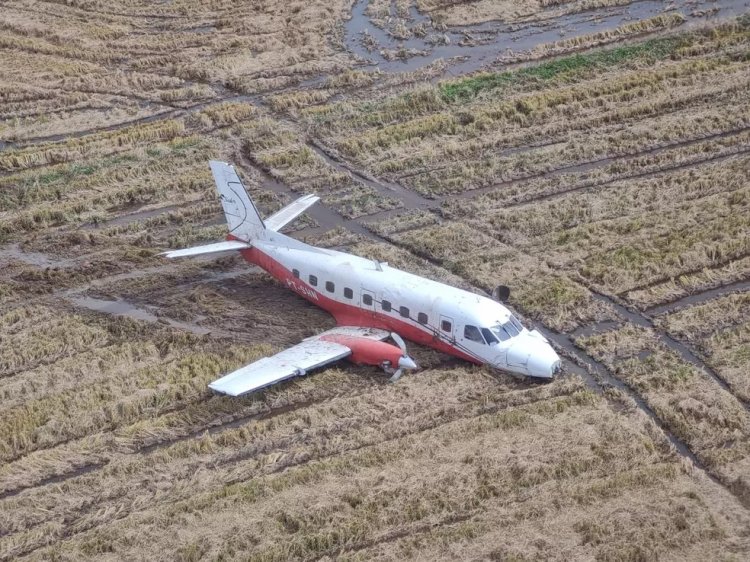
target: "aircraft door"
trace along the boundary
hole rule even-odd
[[[438,328],[438,334],[441,339],[446,339],[452,342],[455,342],[455,323],[452,318],[442,315],[439,316],[440,322]]]

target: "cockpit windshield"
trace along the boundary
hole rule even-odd
[[[499,324],[492,327],[488,330],[483,328],[483,332],[486,330],[496,337],[492,339],[502,341],[506,341],[520,334],[524,328],[522,324],[512,315],[511,315],[508,321],[503,324]],[[488,343],[498,343],[495,341],[490,342],[487,332],[484,339],[488,339]]]

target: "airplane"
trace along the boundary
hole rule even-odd
[[[311,337],[275,355],[253,362],[210,383],[209,388],[218,393],[237,396],[258,390],[345,358],[355,363],[379,366],[391,375],[390,382],[398,381],[404,370],[416,370],[417,364],[407,353],[403,338],[474,363],[538,379],[552,379],[561,369],[561,360],[546,338],[536,330],[529,330],[501,303],[510,295],[507,287],[498,287],[493,294],[495,300],[391,267],[386,263],[328,249],[318,248],[280,233],[281,229],[318,201],[319,196],[305,195],[263,220],[233,166],[225,162],[209,161],[228,225],[226,241],[163,253],[168,259],[237,251],[249,263],[259,266],[289,289],[333,315],[339,326]],[[396,345],[385,342],[390,338]]]

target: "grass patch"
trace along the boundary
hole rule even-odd
[[[441,84],[439,88],[441,97],[447,102],[452,103],[469,101],[482,92],[502,88],[525,80],[537,80],[546,81],[592,69],[602,69],[635,61],[651,63],[667,58],[681,48],[688,46],[691,42],[690,35],[682,35],[675,37],[653,39],[637,44],[618,47],[590,53],[579,53],[517,70],[498,73],[483,74],[458,81]]]

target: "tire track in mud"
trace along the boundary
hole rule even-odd
[[[750,279],[743,279],[716,287],[697,292],[657,305],[645,309],[644,314],[652,317],[670,314],[676,312],[728,295],[743,293],[750,290]]]
[[[444,410],[445,419],[429,415],[415,431],[413,425],[402,424],[401,429],[394,434],[357,444],[340,450],[310,455],[298,455],[287,462],[276,462],[267,470],[260,469],[256,474],[231,477],[231,472],[227,472],[220,485],[227,486],[240,483],[250,479],[266,477],[313,462],[327,461],[367,449],[383,446],[455,423],[494,414],[510,408],[517,408],[568,395],[578,390],[574,387],[568,388],[559,388],[554,392],[538,397],[532,393],[537,389],[533,388],[509,389],[505,393],[498,395],[499,403],[488,403],[486,397],[482,396],[467,400],[454,408]],[[141,503],[139,508],[130,502],[113,509],[112,501],[126,497],[127,489],[120,489],[112,496],[85,503],[76,513],[66,512],[63,522],[67,528],[53,540],[66,540],[100,526],[112,523],[148,508]],[[282,437],[249,454],[240,454],[223,462],[211,466],[228,466],[241,462],[252,460],[259,456],[270,454],[274,450],[284,451],[294,444],[306,441],[307,437],[303,431],[290,437]],[[86,523],[86,518],[105,507],[113,515],[105,521]],[[49,544],[28,545],[27,549],[11,553],[12,556],[25,556]],[[48,519],[38,522],[22,531],[28,532],[54,519]],[[177,503],[187,498],[178,496],[167,503],[171,504]],[[476,406],[470,412],[465,411],[469,405]],[[193,466],[185,469],[192,472]]]
[[[736,395],[727,381],[723,378],[701,358],[699,354],[688,345],[676,339],[665,330],[656,325],[652,318],[632,307],[627,306],[614,297],[608,296],[587,286],[593,297],[611,307],[622,317],[632,324],[650,329],[656,334],[664,345],[679,356],[684,361],[705,372],[712,381],[735,398],[744,408],[746,412],[750,412],[750,403]]]
[[[699,274],[706,271],[712,271],[726,267],[734,262],[750,257],[750,253],[727,257],[708,266],[692,268],[682,271],[675,275],[664,276],[639,286],[623,290],[614,294],[619,298],[627,301],[630,293],[646,290],[674,281],[677,277],[681,276]],[[706,289],[707,291],[718,287],[710,286]],[[661,304],[654,306],[660,306]]]
[[[500,158],[520,153],[524,153],[551,146],[568,143],[570,132],[584,133],[607,123],[601,123],[601,114],[596,112],[596,108],[589,108],[588,113],[584,113],[575,123],[570,123],[568,127],[560,131],[525,132],[525,136],[519,135],[515,137],[497,139],[483,148],[494,156]],[[701,92],[682,100],[683,106],[673,107],[674,102],[663,104],[644,116],[640,114],[620,119],[616,122],[622,126],[630,124],[642,124],[644,120],[653,120],[697,110],[713,108],[727,96],[736,93],[740,88],[734,88],[726,92],[706,94]],[[642,151],[654,151],[665,150],[681,144],[709,140],[717,136],[733,134],[750,128],[747,124],[715,133],[709,133],[682,140],[670,141],[649,148],[612,155],[604,158],[623,158],[639,156]],[[447,164],[394,175],[398,180],[438,172],[455,166],[458,162],[452,162]],[[495,185],[506,182],[497,182],[496,184],[471,190],[490,189]],[[550,138],[550,134],[564,135]],[[496,145],[503,142],[501,148]],[[508,181],[525,178],[516,178]]]
[[[252,411],[228,416],[224,410],[217,411],[215,418],[199,425],[188,429],[184,434],[173,435],[162,440],[151,442],[145,440],[140,444],[131,445],[124,442],[115,443],[115,448],[128,455],[148,455],[178,443],[198,437],[204,434],[213,435],[236,428],[251,422],[270,419],[306,408],[321,405],[341,397],[352,398],[363,396],[382,385],[377,376],[369,377],[360,376],[354,379],[361,390],[354,393],[333,393],[317,398],[313,397],[277,407],[269,406],[265,411]],[[59,483],[91,472],[107,465],[109,461],[88,463],[67,472],[44,478],[38,483],[0,491],[0,500],[17,495],[22,491]],[[159,417],[180,412],[199,404],[205,404],[214,399],[221,400],[221,397],[207,395],[194,401],[185,403],[160,413]],[[47,451],[52,451],[76,441],[82,441],[85,437],[74,437],[45,448],[35,450],[7,461],[14,462],[21,460],[29,454]],[[103,433],[110,435],[117,441],[117,433],[122,428],[115,428]],[[448,358],[432,368],[439,369],[444,364],[452,360]]]
[[[595,388],[611,402],[604,392],[607,387],[614,387],[628,396],[645,415],[654,422],[681,456],[702,472],[714,482],[729,491],[743,507],[750,510],[750,503],[740,490],[734,489],[729,483],[725,483],[710,471],[687,444],[677,436],[640,395],[630,385],[619,379],[604,365],[575,344],[568,335],[537,325],[543,335],[552,342],[555,348],[579,367],[571,369],[583,378],[589,387]],[[707,372],[708,376],[733,396],[748,410],[748,404],[737,397],[729,388],[728,384],[722,379],[686,346],[677,341],[662,330],[662,339],[669,342],[668,346],[689,362]],[[612,298],[597,292],[588,287],[594,297],[612,306],[628,321],[634,321],[638,325],[649,325],[658,332],[650,319],[618,303]],[[412,249],[396,241],[375,235],[381,239],[425,260],[437,267],[445,269],[441,261]],[[456,274],[468,284],[489,294],[490,288],[479,286],[460,274]]]
[[[353,179],[373,189],[379,194],[387,198],[394,197],[402,202],[407,209],[428,209],[435,206],[435,200],[429,199],[397,183],[384,181],[376,178],[365,171],[359,170],[346,161],[338,152],[316,139],[310,138],[307,145],[330,166],[339,172],[347,174]]]
[[[343,555],[353,553],[357,553],[363,550],[386,544],[392,543],[407,537],[424,534],[439,528],[466,522],[481,513],[477,508],[463,513],[455,513],[436,522],[430,523],[423,523],[406,528],[392,531],[386,533],[380,537],[372,539],[367,539],[348,544],[345,546],[330,549],[315,559],[320,560],[330,556],[334,561]]]
[[[246,102],[257,106],[257,100],[254,96],[235,94],[202,102],[181,108],[174,108],[147,116],[120,122],[114,124],[91,128],[70,133],[63,133],[29,138],[17,143],[15,149],[24,149],[40,145],[61,143],[68,140],[82,138],[87,136],[116,131],[140,125],[147,124],[168,119],[183,117],[202,110],[208,108],[225,103],[235,103]]]
[[[376,376],[369,377],[357,376],[356,380],[360,390],[354,393],[334,393],[318,398],[310,398],[278,407],[269,406],[267,410],[258,412],[254,411],[230,416],[219,411],[216,418],[189,429],[184,434],[174,435],[165,439],[149,443],[147,439],[138,446],[132,448],[127,454],[140,455],[148,455],[181,442],[196,438],[204,434],[215,435],[227,430],[235,429],[253,421],[262,421],[310,407],[323,405],[341,397],[354,398],[363,396],[382,386],[382,381]],[[0,494],[0,500],[17,495],[25,490],[37,488],[52,484],[58,484],[104,467],[110,461],[106,460],[83,464],[70,471],[50,476],[37,483],[4,490]],[[197,404],[208,402],[213,396],[206,396],[199,400],[184,404],[159,416],[166,415],[188,409]],[[55,450],[68,444],[85,438],[77,437],[30,453]],[[454,359],[448,356],[429,368],[431,370],[438,370],[453,364]],[[116,448],[131,449],[129,445],[119,443]],[[115,438],[118,428],[107,432]],[[25,454],[8,462],[21,461]]]
[[[586,172],[606,166],[619,161],[639,158],[689,146],[702,142],[726,138],[749,131],[750,126],[744,126],[735,129],[630,153],[575,163],[494,184],[490,186],[439,197],[439,202],[454,199],[470,199],[493,192],[499,189],[536,179],[561,175],[565,173]],[[701,158],[662,167],[655,170],[639,171],[606,179],[583,182],[555,192],[543,193],[523,199],[505,203],[504,208],[515,208],[553,199],[582,190],[606,186],[621,181],[654,177],[664,173],[673,172],[691,168],[705,164],[720,161],[750,153],[750,147],[741,144],[737,145],[719,153]]]
[[[536,326],[545,337],[552,342],[558,351],[562,351],[578,368],[573,367],[571,370],[582,377],[589,387],[597,390],[601,395],[608,385],[617,388],[629,396],[644,413],[655,422],[679,453],[693,464],[718,482],[687,445],[674,434],[656,414],[646,402],[629,386],[615,377],[605,366],[577,346],[569,336],[542,326],[537,322]],[[444,269],[443,263],[427,255],[421,255],[408,247],[400,244],[396,241],[389,242],[429,262],[433,265]],[[490,290],[485,287],[479,287],[465,277],[456,274],[469,284],[489,294]]]
[[[602,363],[598,361],[577,345],[570,336],[545,329],[541,329],[542,334],[562,349],[577,364],[592,375],[603,392],[609,387],[619,390],[634,402],[637,408],[643,412],[661,431],[680,456],[685,459],[702,472],[713,482],[730,492],[745,509],[750,510],[750,503],[741,490],[735,490],[731,483],[725,482],[702,462],[688,444],[677,436],[638,392],[627,383],[618,378]]]
[[[104,467],[109,463],[109,460],[102,460],[102,461],[83,464],[74,468],[73,470],[49,476],[36,483],[27,485],[23,485],[0,492],[0,501],[14,497],[27,490],[31,490],[57,484],[61,484],[70,479],[84,475]],[[9,533],[0,532],[0,537],[6,536]]]

